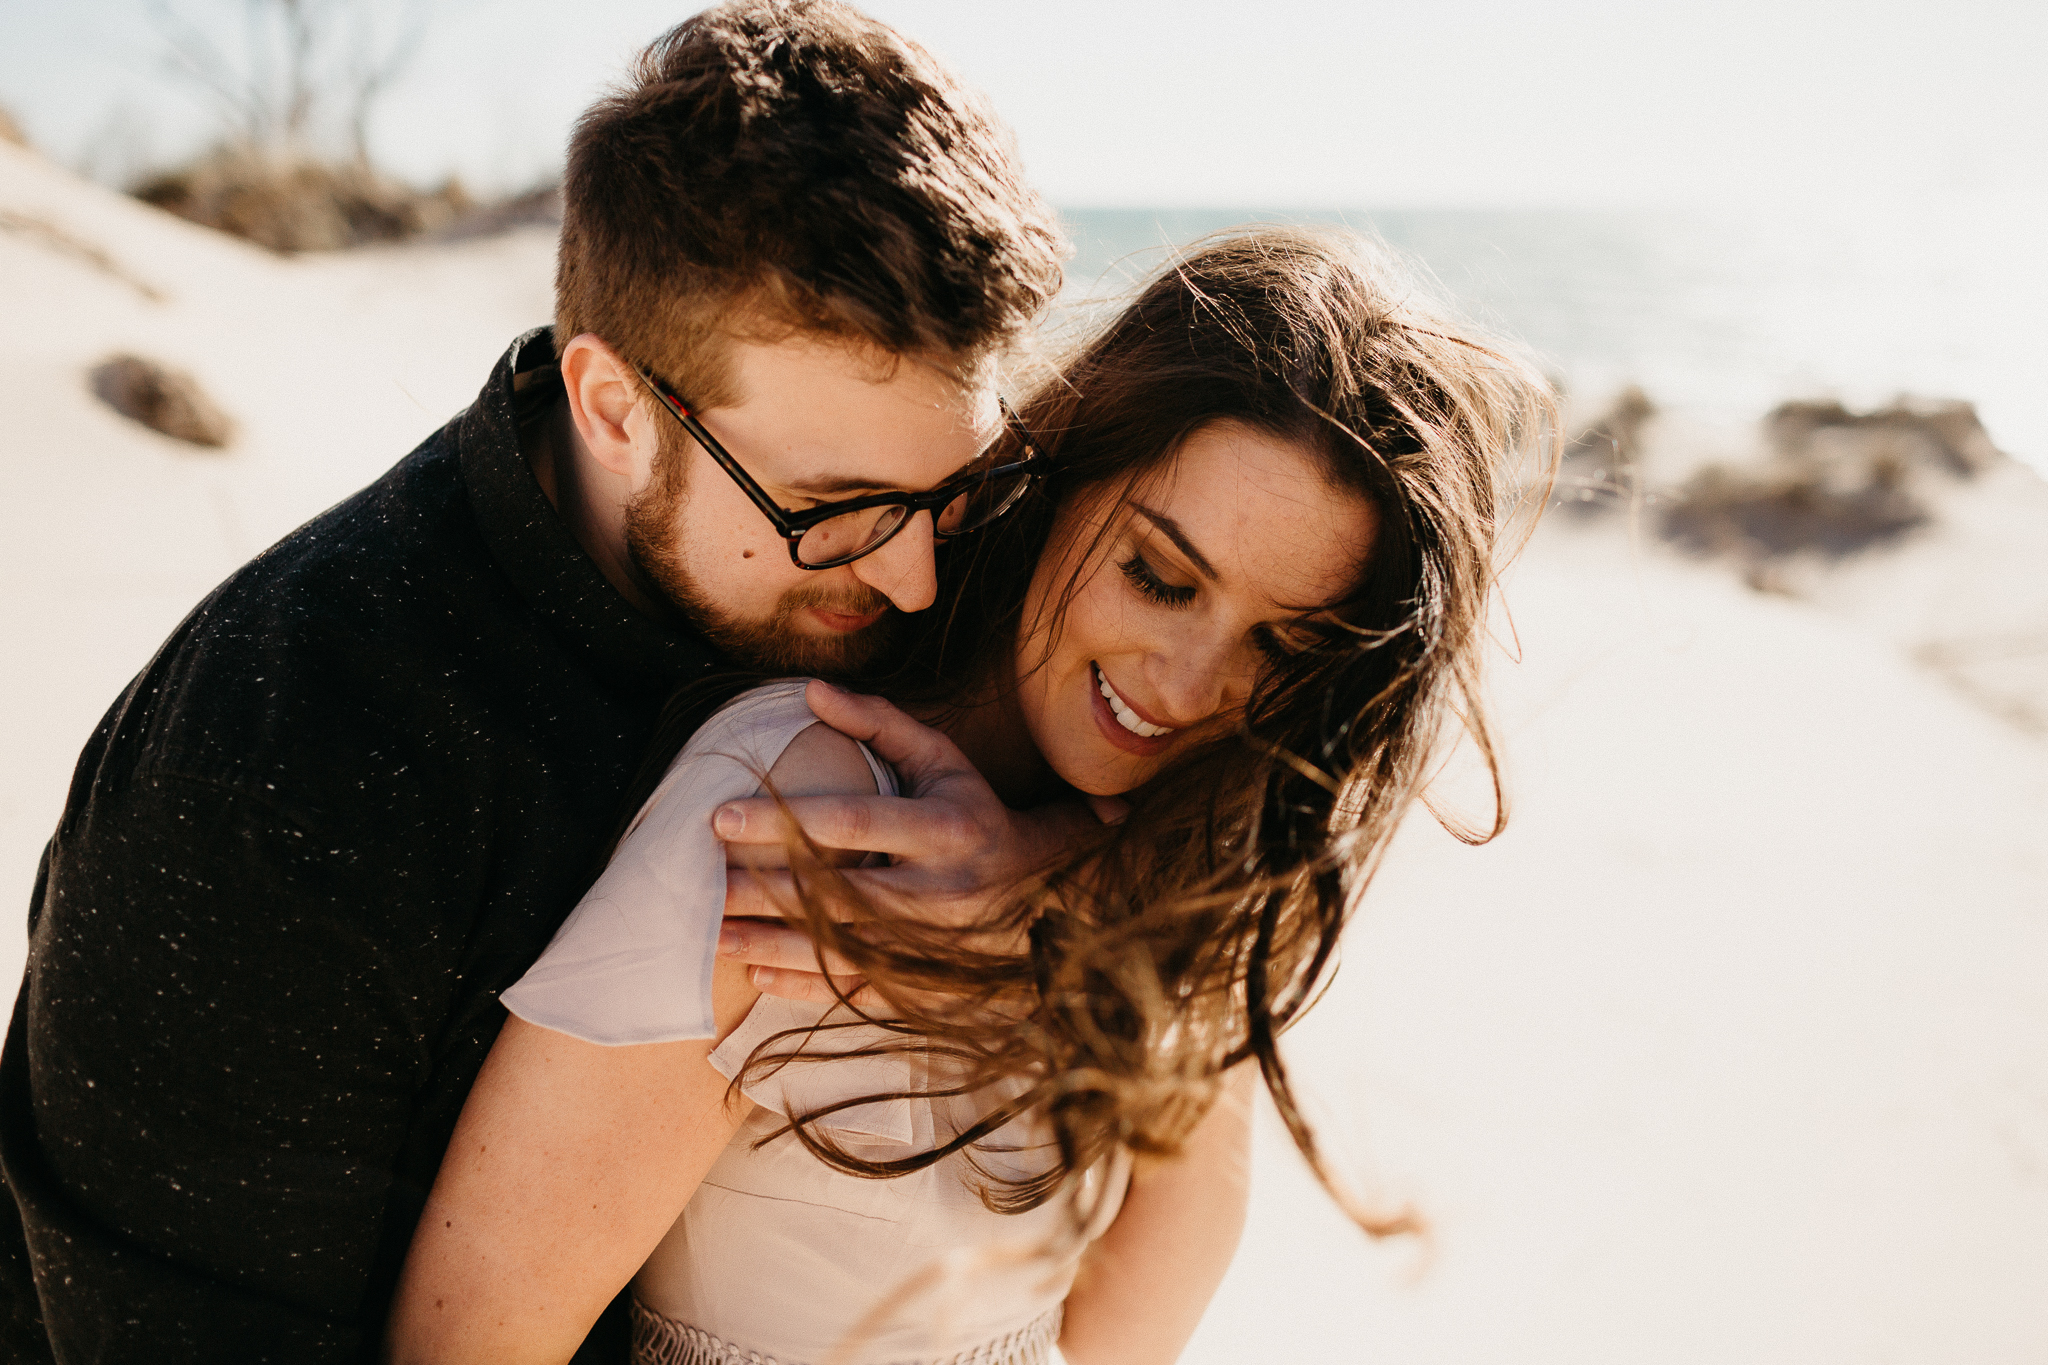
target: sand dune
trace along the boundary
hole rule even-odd
[[[1963,687],[1923,645],[2048,630],[2048,520],[2037,482],[2014,473],[1898,554],[1802,582],[1807,601],[1754,594],[1725,572],[1632,541],[1617,525],[1546,530],[1514,574],[1510,597],[1523,660],[1496,670],[1517,820],[1496,845],[1467,850],[1419,818],[1405,831],[1349,943],[1340,984],[1291,1045],[1345,1163],[1376,1193],[1412,1203],[1432,1225],[1430,1241],[1368,1245],[1324,1203],[1270,1129],[1262,1136],[1252,1231],[1190,1361],[1675,1362],[2040,1362],[2048,1353],[2048,744]],[[106,706],[190,605],[256,549],[374,476],[469,399],[506,340],[548,313],[547,233],[285,262],[91,187],[8,145],[0,146],[0,398],[9,417],[0,448],[0,605],[9,642],[0,687],[0,895],[24,900],[77,750]],[[191,371],[241,426],[226,453],[181,446],[116,416],[88,393],[85,372],[113,351],[133,351]],[[17,976],[19,929],[0,935],[0,975]]]

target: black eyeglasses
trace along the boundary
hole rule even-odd
[[[1025,459],[973,472],[924,493],[890,492],[837,501],[801,511],[783,510],[701,423],[676,394],[644,367],[636,367],[643,380],[671,413],[784,536],[793,565],[810,571],[843,566],[880,549],[919,512],[932,511],[934,536],[942,540],[980,530],[1007,512],[1019,501],[1040,472],[1039,457],[1028,433],[1004,404],[1004,420],[1018,432]]]

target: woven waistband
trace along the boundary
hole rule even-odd
[[[632,1365],[802,1365],[806,1364],[744,1349],[695,1327],[670,1319],[645,1308],[636,1298],[633,1304]],[[1047,1365],[1061,1326],[1062,1310],[1057,1306],[1025,1326],[965,1351],[925,1361],[890,1362],[890,1365]]]

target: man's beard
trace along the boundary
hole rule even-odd
[[[826,587],[794,589],[784,594],[766,621],[746,621],[716,607],[687,573],[677,553],[678,511],[684,499],[680,480],[658,476],[624,511],[628,554],[641,575],[688,620],[693,627],[733,662],[769,673],[795,675],[858,676],[886,654],[904,634],[905,616],[892,608],[887,596],[863,583],[849,592]],[[882,609],[882,618],[860,631],[822,635],[803,633],[796,627],[798,612],[813,608],[856,617]]]

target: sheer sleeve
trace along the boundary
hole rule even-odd
[[[756,795],[764,775],[792,740],[816,721],[803,696],[806,681],[797,679],[753,689],[718,711],[687,744],[627,831],[602,875],[577,905],[535,964],[500,998],[508,1009],[529,1022],[603,1046],[713,1038],[712,977],[726,887],[726,853],[711,829],[711,815],[724,801]],[[882,794],[895,794],[894,774],[862,746]]]

